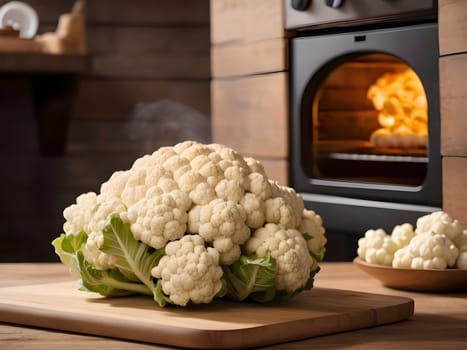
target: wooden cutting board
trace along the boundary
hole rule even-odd
[[[171,306],[161,309],[150,297],[126,297],[105,299],[93,293],[78,291],[78,281],[0,288],[0,321],[81,333],[192,348],[212,349],[243,348],[263,346],[322,335],[375,326],[407,319],[413,314],[414,302],[408,298],[341,290],[318,288],[302,293],[290,301],[265,305],[250,303],[238,303],[220,300],[208,305],[195,305],[185,308]]]

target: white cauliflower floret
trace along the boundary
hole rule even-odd
[[[456,268],[463,269],[467,269],[467,251],[463,251],[461,252],[460,252],[456,261]]]
[[[364,237],[360,238],[358,242],[358,251],[357,249],[358,256],[367,262],[373,264],[379,264],[389,266],[391,266],[393,260],[394,254],[399,247],[383,229],[377,229],[375,230],[371,229],[365,232]]]
[[[167,244],[165,249],[166,255],[162,257],[158,265],[152,269],[152,276],[159,279],[162,284],[162,290],[170,299],[174,304],[185,306],[190,300],[194,303],[209,303],[221,289],[222,285],[221,279],[223,274],[222,269],[219,264],[219,254],[217,250],[210,247],[206,248],[204,240],[198,235],[186,235],[179,240],[174,241]]]
[[[262,164],[262,163],[255,159],[251,157],[245,157],[244,159],[248,166],[251,172],[253,173],[255,172],[260,174],[267,178],[267,175],[263,165]]]
[[[403,223],[405,224],[395,226],[391,234],[391,239],[397,244],[399,248],[401,248],[408,245],[411,240],[415,235],[415,233],[413,229],[413,226],[409,223]]]
[[[85,259],[98,269],[105,270],[114,267],[116,259],[114,256],[105,253],[99,250],[104,241],[103,230],[107,222],[108,217],[114,213],[118,213],[123,221],[127,221],[127,208],[119,198],[111,196],[111,191],[103,194],[97,195],[93,192],[88,192],[77,197],[76,203],[63,210],[63,215],[67,221],[63,226],[65,233],[77,233],[83,231],[88,235],[87,239],[83,249],[83,254]],[[114,181],[118,177],[123,175],[119,174],[114,177]]]
[[[285,228],[296,228],[300,223],[302,214],[304,207],[303,201],[299,195],[297,195],[293,189],[283,186],[278,185],[276,182],[270,181],[272,192],[272,198],[270,198],[265,201],[266,209],[266,222],[277,224]]]
[[[99,248],[103,245],[104,238],[103,234],[91,233],[93,234],[88,235],[86,243],[83,249],[83,254],[85,259],[92,264],[95,268],[103,270],[110,269],[114,267],[116,262],[116,257],[112,255],[107,254],[103,252]]]
[[[127,220],[127,209],[120,199],[110,196],[109,194],[97,196],[94,192],[90,192],[77,197],[77,202],[64,210],[64,216],[66,221],[63,227],[66,233],[76,233],[84,231],[88,237],[83,249],[84,258],[94,266],[99,269],[108,269],[114,267],[116,258],[101,251],[99,249],[103,243],[103,230],[106,224],[109,215],[115,213],[120,214],[122,220]]]
[[[273,196],[279,196],[285,199],[287,203],[288,203],[292,206],[294,215],[295,215],[297,225],[299,225],[301,220],[302,215],[304,208],[304,203],[302,197],[297,194],[293,188],[285,186],[279,186],[276,182],[276,186],[272,186],[273,192]]]
[[[206,182],[198,184],[193,191],[191,191],[189,195],[192,202],[198,205],[203,205],[207,204],[217,198],[216,193],[213,187]]]
[[[306,240],[308,249],[313,257],[320,260],[324,257],[325,245],[327,242],[325,235],[325,230],[323,226],[321,217],[311,210],[303,209],[302,219],[300,225],[298,229],[304,236]]]
[[[240,201],[244,194],[244,186],[242,181],[233,179],[229,180],[230,179],[221,179],[215,187],[216,196],[219,198],[237,203]]]
[[[90,192],[79,195],[76,200],[76,204],[73,204],[63,210],[63,215],[66,221],[63,226],[64,232],[70,234],[75,234],[85,230],[86,233],[86,224],[90,221],[93,210],[97,203],[97,194],[93,192]]]
[[[230,265],[241,256],[240,244],[244,243],[250,236],[250,229],[245,223],[247,215],[243,207],[240,205],[231,201],[225,201],[221,199],[216,199],[207,205],[197,206],[190,211],[188,221],[188,232],[193,233],[197,233],[207,242],[213,242],[213,246],[219,251],[221,264],[226,265]]]
[[[277,224],[285,228],[295,228],[297,225],[296,217],[294,211],[292,207],[284,198],[280,197],[276,197],[265,200],[265,210],[266,222],[271,223]]]
[[[188,195],[178,190],[169,193],[165,193],[155,196],[147,196],[128,209],[128,218],[131,225],[131,230],[135,239],[140,240],[152,247],[156,249],[164,247],[168,241],[172,241],[181,238],[186,232],[188,216],[186,211],[188,208],[180,205],[180,203],[189,203],[180,198]]]
[[[187,159],[191,162],[192,161],[196,158],[200,156],[205,156],[209,155],[212,151],[210,150],[209,146],[195,142],[191,141],[187,141],[189,142],[185,142],[179,147],[178,145],[174,147],[175,151],[181,156]]]
[[[458,246],[459,251],[459,255],[456,262],[456,267],[462,269],[467,269],[467,230],[464,230],[458,241],[457,248]]]
[[[260,227],[264,225],[265,219],[265,206],[264,201],[259,198],[253,193],[246,193],[240,202],[240,205],[245,209],[247,216],[246,220],[246,224],[251,228],[255,229]]]
[[[99,195],[97,198],[97,203],[94,208],[90,219],[85,227],[85,231],[88,235],[86,243],[83,249],[83,257],[95,267],[103,270],[113,268],[117,259],[113,256],[99,250],[103,243],[103,230],[105,227],[111,214],[118,213],[123,222],[128,222],[127,213],[127,208],[119,198]]]
[[[429,269],[444,269],[448,267],[452,267],[455,263],[458,255],[458,249],[446,235],[442,234],[435,234],[428,232],[429,233],[419,234],[414,237],[407,246],[398,250],[394,255],[392,266],[396,268]]]
[[[121,198],[122,193],[125,188],[130,172],[128,171],[115,171],[112,175],[108,180],[101,185],[100,190],[100,195],[108,195],[106,196]]]
[[[454,244],[457,244],[459,239],[462,234],[462,228],[458,220],[452,218],[446,213],[442,211],[438,211],[419,218],[416,224],[416,234],[422,234],[426,233],[437,234],[443,234],[447,236]]]
[[[253,172],[248,175],[247,189],[252,193],[258,197],[263,201],[270,198],[272,195],[272,188],[271,184],[268,179],[265,175],[258,172]]]
[[[261,258],[265,256],[268,250],[274,260],[275,259],[277,265],[276,278],[276,289],[292,292],[304,286],[308,280],[312,266],[314,262],[308,250],[306,241],[300,232],[294,229],[286,229],[274,224],[266,224],[264,227],[257,229],[249,240],[245,244],[246,251],[250,254],[254,253]]]
[[[145,168],[132,169],[132,170],[129,174],[127,181],[123,190],[121,196],[122,201],[129,207],[145,197],[148,188],[146,184],[146,179],[147,169]]]

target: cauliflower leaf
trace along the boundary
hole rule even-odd
[[[137,294],[153,295],[153,291],[143,284],[139,282],[135,282],[130,280],[121,273],[118,269],[102,270],[97,269],[84,259],[82,252],[77,252],[77,259],[79,263],[80,272],[82,280],[80,290],[96,292],[106,297],[124,296],[139,293]]]
[[[254,254],[248,256],[242,255],[236,262],[229,266],[223,266],[224,276],[226,283],[227,290],[226,295],[234,300],[241,301],[248,298],[258,302],[266,302],[274,300],[276,293],[275,285],[276,271],[276,263],[268,250],[263,258],[259,258]]]
[[[67,234],[63,233],[58,237],[51,242],[55,249],[55,252],[59,257],[62,263],[68,267],[73,274],[79,274],[80,270],[79,263],[77,257],[77,252],[81,251],[87,239],[87,234],[83,231],[76,234]]]
[[[129,224],[123,222],[118,214],[112,214],[109,218],[108,225],[103,229],[104,240],[100,250],[106,253],[116,256],[116,261],[115,266],[126,279],[132,281],[139,280],[147,287],[156,299],[156,289],[151,273],[151,269],[158,264],[159,261],[164,254],[164,249],[154,249],[142,242],[137,241],[132,235]]]

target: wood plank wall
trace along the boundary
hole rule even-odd
[[[467,104],[467,1],[461,0],[439,0],[439,6],[440,84],[441,110],[441,141],[443,165],[443,208],[452,216],[459,219],[465,228],[467,225],[467,192],[464,190],[467,184],[467,140],[466,136],[467,130],[467,120],[466,116]]]
[[[0,261],[29,261],[56,260],[49,241],[60,233],[63,222],[62,210],[73,202],[78,194],[88,191],[98,191],[100,183],[106,180],[114,170],[128,168],[136,157],[143,154],[148,145],[129,140],[128,127],[136,103],[171,100],[193,108],[209,118],[210,114],[210,45],[209,0],[179,0],[165,1],[143,0],[86,0],[86,25],[90,64],[90,70],[79,79],[78,90],[72,114],[67,153],[62,157],[45,157],[38,154],[36,130],[34,121],[30,83],[27,79],[12,76],[0,79],[0,117],[5,136],[0,139],[0,157],[10,170],[0,172],[0,194],[3,198],[0,207]],[[59,15],[70,11],[75,0],[27,0],[28,4],[35,8],[40,18],[40,33],[55,30]],[[0,6],[8,1],[0,0]]]
[[[283,22],[283,0],[211,0],[211,51],[212,71],[211,96],[213,141],[231,146],[242,153],[262,161],[269,176],[283,184],[288,184],[288,135],[289,131],[288,114],[288,81],[287,42]]]

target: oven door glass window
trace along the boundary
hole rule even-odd
[[[428,113],[427,98],[421,81],[414,70],[398,58],[385,54],[364,54],[341,61],[323,78],[314,93],[312,108],[309,114],[312,138],[312,165],[310,169],[312,177],[316,179],[419,186],[423,184],[426,176],[428,160]]]

